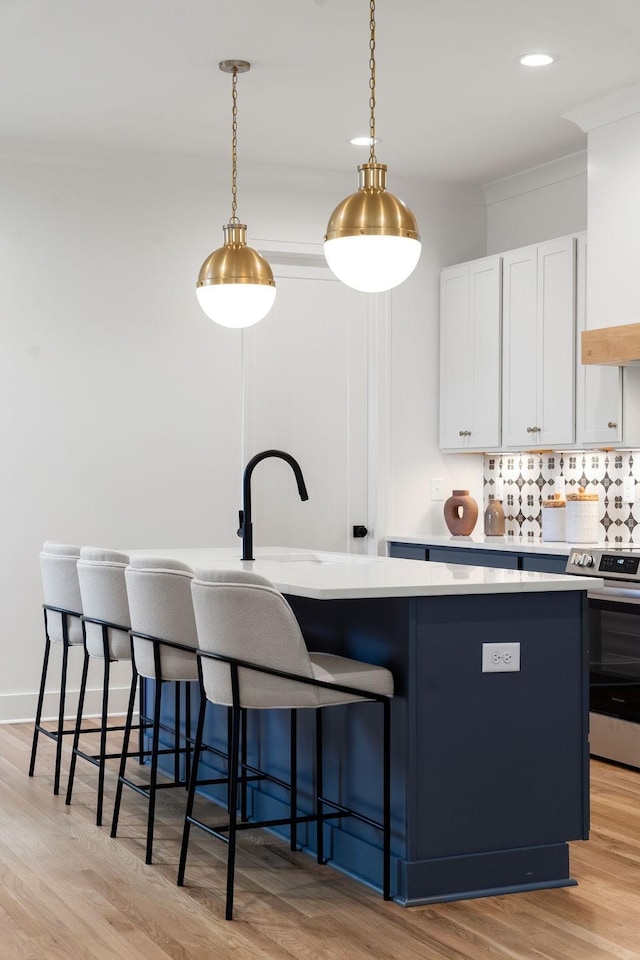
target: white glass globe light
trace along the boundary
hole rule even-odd
[[[328,266],[339,280],[358,291],[376,293],[394,288],[408,278],[417,265],[421,251],[421,244],[419,240],[405,237],[391,236],[364,236],[339,237],[325,242],[324,251]]]
[[[197,287],[197,297],[201,308],[210,319],[223,326],[238,329],[248,327],[262,320],[270,311],[277,295],[275,286],[245,283],[222,283]]]

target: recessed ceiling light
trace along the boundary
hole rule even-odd
[[[547,66],[559,59],[554,55],[546,53],[530,53],[519,57],[518,61],[521,65],[534,67]]]
[[[353,145],[358,146],[365,146],[367,147],[372,145],[372,140],[370,137],[360,136],[352,138],[349,142]],[[373,138],[373,146],[383,141],[379,138]]]

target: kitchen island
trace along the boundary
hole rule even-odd
[[[269,548],[256,550],[257,560],[242,562],[237,548],[139,551],[178,558],[197,568],[251,569],[272,581],[288,597],[310,647],[387,666],[394,674],[396,694],[392,706],[392,892],[397,902],[407,905],[571,885],[568,842],[588,837],[588,690],[586,664],[586,586],[584,578],[514,570]],[[377,819],[381,804],[381,715],[374,703],[369,707],[330,709],[326,715],[325,792]],[[376,830],[348,819],[339,826],[326,826],[325,848],[333,865],[377,887],[381,876],[380,838]],[[252,715],[250,761],[286,778],[288,771],[288,718],[273,710],[269,716]],[[299,739],[300,807],[312,810],[313,718],[303,716]],[[520,670],[507,672],[483,672],[483,644],[519,643]],[[261,818],[283,815],[285,797],[277,787],[264,785],[251,791],[252,814]],[[300,828],[299,842],[312,853],[313,831]],[[209,732],[212,740],[225,724],[214,716]]]

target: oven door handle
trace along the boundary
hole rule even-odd
[[[611,587],[607,585],[600,590],[587,593],[589,600],[640,605],[640,590],[636,589]]]

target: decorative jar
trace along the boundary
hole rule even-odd
[[[478,516],[478,505],[474,498],[470,496],[468,490],[454,490],[444,505],[444,517],[446,525],[453,536],[467,536],[471,534],[475,526]]]

